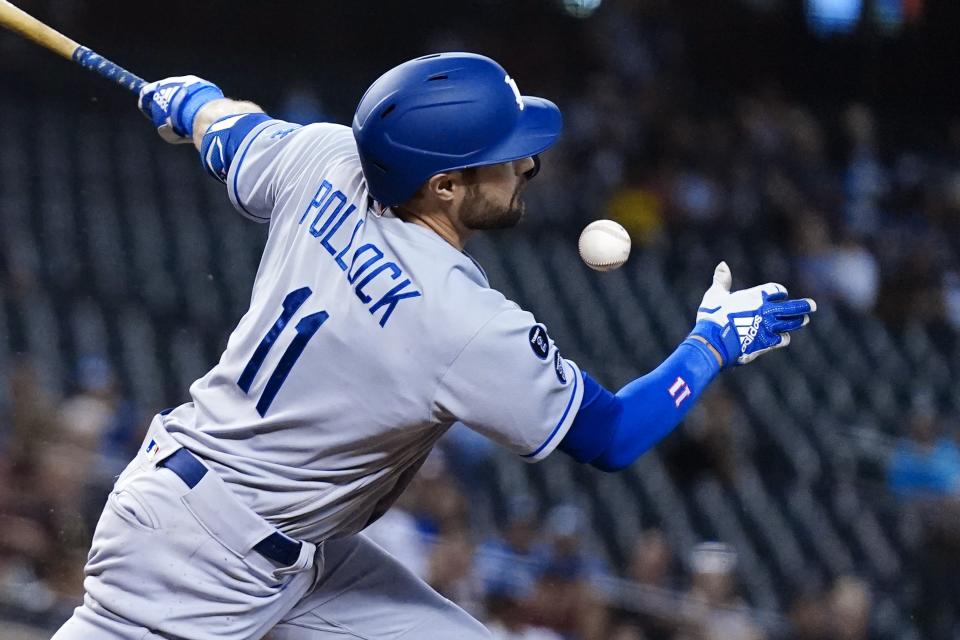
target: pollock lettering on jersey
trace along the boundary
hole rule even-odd
[[[396,262],[374,243],[368,242],[353,250],[353,244],[360,227],[364,221],[356,215],[357,205],[353,203],[348,204],[347,196],[324,178],[297,223],[303,225],[310,220],[303,228],[314,238],[318,238],[321,247],[344,273],[349,283],[353,284],[356,296],[363,304],[368,305],[371,316],[380,312],[379,325],[385,327],[400,301],[412,300],[423,295],[415,287]],[[353,223],[346,225],[347,233],[340,232],[348,218]],[[386,289],[375,298],[370,292]],[[348,255],[352,256],[348,264],[345,260]]]

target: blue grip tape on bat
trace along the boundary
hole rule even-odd
[[[145,83],[143,79],[139,77],[84,46],[80,46],[73,52],[72,59],[83,67],[96,73],[134,92],[138,92]]]

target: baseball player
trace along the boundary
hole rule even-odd
[[[249,304],[217,365],[190,387],[191,401],[155,417],[139,453],[116,482],[97,527],[86,567],[84,603],[54,637],[58,640],[224,639],[315,640],[329,638],[471,640],[490,637],[483,626],[399,565],[360,532],[391,506],[442,434],[458,420],[533,463],[559,449],[578,461],[608,471],[624,468],[672,429],[719,372],[786,345],[815,309],[812,299],[788,299],[784,287],[772,283],[731,293],[731,273],[724,262],[717,267],[690,334],[658,368],[612,394],[561,354],[544,325],[489,286],[482,270],[462,248],[475,231],[513,226],[524,213],[523,190],[539,169],[538,155],[554,144],[563,126],[559,109],[548,100],[522,95],[513,79],[494,60],[465,52],[418,57],[387,72],[365,92],[350,127],[323,123],[302,126],[272,119],[254,104],[226,99],[215,85],[190,75],[146,84],[138,104],[167,142],[194,142],[205,170],[225,185],[229,199],[241,214],[270,228]]]

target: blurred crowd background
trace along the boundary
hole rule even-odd
[[[649,370],[684,336],[716,261],[728,260],[738,286],[776,279],[820,304],[817,320],[791,347],[715,384],[683,426],[627,473],[611,477],[556,457],[528,467],[459,426],[446,437],[399,502],[368,533],[429,583],[510,640],[950,639],[960,637],[960,185],[959,6],[950,0],[487,0],[413,3],[165,2],[145,24],[140,9],[115,1],[24,0],[18,4],[147,78],[194,72],[288,120],[348,122],[363,90],[380,72],[410,57],[440,50],[480,51],[500,60],[526,93],[551,97],[565,113],[566,132],[528,191],[527,218],[517,230],[479,239],[470,248],[499,288],[544,320],[566,355],[613,388]],[[216,360],[228,333],[245,309],[265,231],[233,215],[219,184],[204,178],[191,151],[164,147],[120,90],[6,33],[0,33],[0,627],[0,639],[46,637],[80,600],[84,555],[111,482],[133,454],[153,413],[188,399],[187,386]],[[574,256],[581,226],[599,217],[619,220],[632,234],[635,255],[623,270],[609,274],[588,273]]]

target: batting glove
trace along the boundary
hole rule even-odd
[[[791,342],[790,332],[797,330],[809,323],[811,313],[816,311],[816,303],[811,298],[787,300],[787,291],[781,284],[770,283],[731,293],[732,276],[729,267],[722,261],[715,269],[712,285],[705,294],[697,313],[697,322],[691,334],[705,340],[716,349],[723,359],[722,367],[746,364],[768,351],[785,347]]]
[[[193,121],[200,108],[209,101],[224,97],[223,92],[215,85],[195,76],[182,76],[169,78],[145,84],[139,92],[138,107],[145,116],[152,121],[162,139],[170,143],[176,144],[192,142]]]

